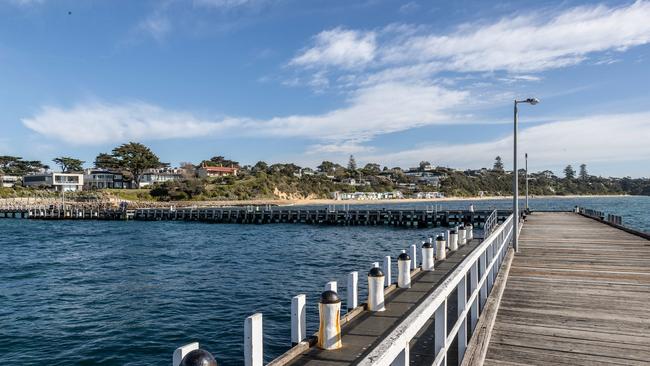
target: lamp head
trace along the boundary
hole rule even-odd
[[[540,101],[536,98],[529,98],[525,100],[525,102],[531,104],[531,105],[535,105],[539,103]]]

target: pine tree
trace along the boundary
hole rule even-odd
[[[357,170],[357,166],[356,161],[353,155],[350,155],[349,161],[348,164],[348,170],[351,171],[355,171]]]
[[[582,163],[580,166],[579,176],[581,180],[588,180],[589,176],[589,173],[588,175],[586,164]]]
[[[575,178],[575,171],[571,165],[567,165],[564,170],[565,178],[571,180]]]
[[[503,172],[504,170],[502,159],[499,155],[495,159],[494,165],[493,166],[493,170],[500,172]]]

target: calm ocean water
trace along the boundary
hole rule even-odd
[[[433,229],[401,229],[378,227],[321,227],[302,225],[243,225],[170,222],[55,222],[2,219],[0,223],[0,348],[4,365],[169,365],[174,348],[191,341],[199,341],[203,347],[213,353],[221,365],[242,365],[244,318],[256,312],[264,312],[264,355],[269,360],[284,352],[290,345],[290,297],[300,293],[308,294],[308,335],[316,330],[317,297],[326,281],[337,280],[343,297],[347,272],[360,270],[360,299],[365,300],[365,273],[374,261],[381,261],[384,255],[397,255],[400,250],[437,232]],[[619,198],[532,199],[532,209],[570,209],[577,204],[622,215],[626,225],[650,232],[650,197],[623,197]],[[508,208],[510,201],[477,201],[475,208]],[[469,202],[444,202],[442,208],[466,208]],[[401,205],[409,209],[415,205]]]

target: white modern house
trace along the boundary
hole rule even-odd
[[[182,169],[178,168],[158,168],[156,169],[150,169],[140,175],[139,189],[140,188],[146,187],[154,184],[167,182],[170,181],[179,181],[183,179],[183,173]]]
[[[80,173],[66,173],[51,172],[47,173],[42,173],[23,176],[23,185],[26,187],[40,187],[49,189],[53,189],[57,191],[79,191],[83,190],[84,180],[84,174]]]
[[[20,180],[20,176],[6,175],[0,175],[0,187],[7,188],[11,188],[15,186]]]
[[[87,189],[126,188],[130,188],[130,182],[124,180],[123,174],[120,172],[102,169],[86,169],[84,172],[84,188]]]

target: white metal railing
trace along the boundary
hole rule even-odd
[[[485,222],[483,228],[484,233],[483,237],[487,238],[498,224],[498,213],[496,209],[494,209],[491,213],[485,220]]]
[[[508,248],[513,233],[513,217],[511,214],[503,224],[498,226],[475,250],[471,252],[445,280],[410,314],[387,336],[362,359],[358,365],[368,366],[409,365],[409,343],[426,324],[434,316],[434,347],[435,357],[433,366],[446,365],[447,352],[454,339],[458,336],[458,359],[460,364],[464,356],[468,341],[468,330],[474,330],[478,320],[480,308],[485,304]],[[451,330],[447,330],[447,299],[456,290],[457,295],[457,321],[452,325]],[[467,285],[471,289],[467,298]],[[468,328],[467,319],[469,313],[470,323]]]

